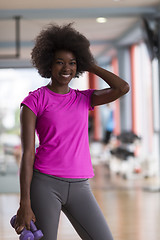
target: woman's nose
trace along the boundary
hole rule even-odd
[[[63,68],[64,69],[66,69],[64,70],[70,69],[69,66],[69,64],[68,63],[64,63]]]

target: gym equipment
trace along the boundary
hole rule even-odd
[[[43,236],[43,234],[41,230],[37,230],[37,229],[33,221],[31,221],[30,226],[30,230],[27,230],[25,227],[22,231],[19,238],[21,240],[38,240],[42,238]],[[12,217],[10,221],[11,226],[14,228],[16,217],[16,215]]]

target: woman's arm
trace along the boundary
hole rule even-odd
[[[20,206],[17,212],[17,216],[16,220],[15,229],[18,234],[22,231],[25,226],[28,229],[30,229],[30,221],[33,220],[35,221],[35,217],[33,213],[31,208],[30,195],[30,188],[33,172],[33,167],[35,155],[35,134],[36,116],[27,106],[23,105],[21,108],[20,120],[21,122],[21,134],[22,152],[22,156],[20,170]]]
[[[93,73],[103,79],[110,87],[111,88],[108,88],[100,90],[95,90],[93,94],[92,93],[91,104],[92,108],[94,106],[105,104],[114,101],[120,97],[125,94],[129,91],[129,86],[127,82],[126,82],[116,75],[94,64],[93,64],[89,70],[89,72]]]

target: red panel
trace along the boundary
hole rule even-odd
[[[119,135],[121,130],[120,129],[120,104],[119,99],[115,101],[114,112],[115,126],[114,133],[115,135]],[[112,59],[112,64],[113,74],[114,72],[117,76],[119,74],[118,67],[118,62],[117,58],[113,58],[115,59]]]
[[[130,52],[131,60],[131,85],[132,93],[131,91],[132,101],[132,130],[136,135],[137,133],[137,122],[136,118],[137,120],[136,109],[136,76],[135,71],[136,73],[135,68],[135,51],[136,45],[133,45],[131,48]]]
[[[100,118],[99,111],[98,107],[95,107],[94,112],[93,110],[90,114],[92,115],[94,124],[94,129],[93,136],[94,140],[100,140],[101,136],[100,137],[101,127]],[[89,73],[89,88],[92,89],[98,89],[98,87],[97,76],[95,74]]]

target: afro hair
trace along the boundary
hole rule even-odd
[[[89,46],[90,48],[90,43],[87,38],[72,27],[72,23],[67,24],[62,26],[59,26],[55,24],[51,24],[45,29],[43,29],[37,37],[35,41],[35,45],[33,49],[32,48],[31,57],[33,66],[37,68],[40,75],[45,78],[51,78],[51,70],[55,53],[59,50],[66,50],[71,52],[75,55],[77,63],[77,68],[76,77],[79,77],[83,72],[87,70],[94,61],[94,59],[90,51]]]

